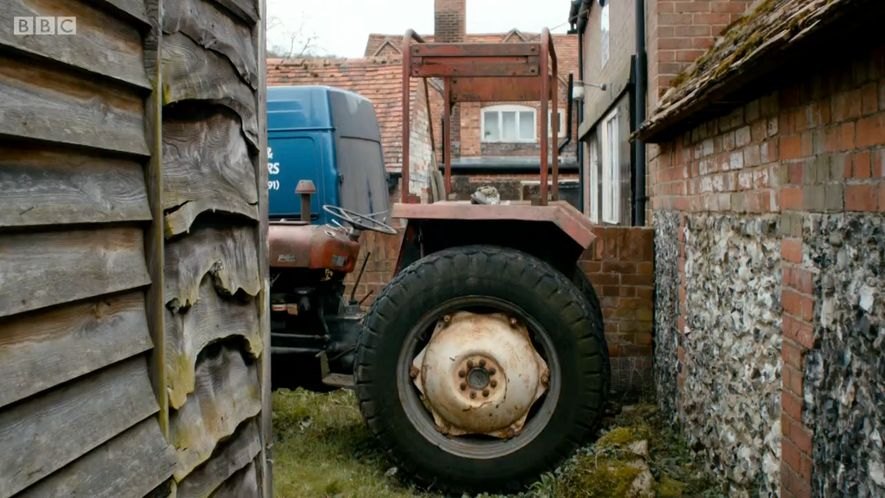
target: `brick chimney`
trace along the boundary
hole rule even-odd
[[[435,6],[435,26],[434,33],[436,42],[463,42],[466,31],[466,0],[434,0]]]
[[[652,108],[656,107],[658,100],[670,87],[676,77],[713,45],[716,39],[726,27],[747,13],[757,0],[683,0],[678,2],[672,1],[653,1],[648,3],[647,27],[649,84],[649,102]]]

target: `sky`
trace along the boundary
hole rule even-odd
[[[307,47],[307,52],[316,55],[359,57],[363,55],[369,33],[403,34],[409,27],[420,33],[433,33],[433,0],[268,0],[268,49],[280,48],[297,56]],[[545,26],[556,32],[565,32],[568,27],[566,21],[570,4],[569,0],[467,0],[467,33],[506,32],[513,28],[528,32],[538,32]]]

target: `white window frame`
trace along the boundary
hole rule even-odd
[[[620,165],[619,150],[620,144],[619,115],[617,109],[607,115],[603,122],[601,131],[602,141],[602,219],[605,223],[617,224],[620,220]]]
[[[558,109],[557,111],[559,118],[559,123],[557,131],[558,133],[558,138],[565,138],[567,133],[565,119],[565,114],[562,109]],[[550,119],[552,116],[552,109],[548,111],[548,130],[552,130],[552,120]]]
[[[592,139],[589,143],[588,151],[589,165],[589,188],[588,192],[589,214],[590,220],[594,223],[599,223],[600,218],[599,213],[600,203],[598,198],[599,194],[599,168],[600,164],[598,140]]]
[[[537,110],[531,106],[511,105],[495,105],[480,108],[481,143],[532,143],[537,142]],[[485,127],[486,129],[485,116],[485,112],[496,112],[498,117],[498,124],[499,130],[503,131],[503,127],[502,112],[516,112],[516,123],[517,135],[520,129],[520,112],[532,112],[532,138],[518,138],[514,140],[490,140],[486,138]]]
[[[611,24],[610,21],[610,1],[606,0],[601,6],[600,19],[600,25],[601,39],[600,43],[601,55],[601,67],[605,67],[610,57]]]

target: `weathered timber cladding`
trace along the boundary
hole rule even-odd
[[[64,382],[149,350],[152,346],[145,318],[144,298],[142,291],[101,297],[46,310],[16,315],[0,322],[0,359],[0,377],[4,382],[4,389],[0,390],[0,406],[9,404]]]
[[[0,293],[0,317],[85,298],[141,287],[150,283],[144,261],[142,231],[136,227],[125,227],[30,233],[0,234],[0,279],[7,288],[16,291]]]
[[[64,0],[43,0],[37,7],[34,2],[23,0],[7,0],[4,4],[4,18],[8,21],[0,23],[0,43],[13,47],[27,53],[50,58],[63,63],[98,75],[145,88],[149,87],[143,64],[142,39],[138,25],[122,22],[112,14],[100,8],[79,2]],[[14,23],[9,21],[15,16],[32,16],[49,15],[77,17],[78,35],[63,38],[60,43],[59,37],[47,36],[22,36],[14,34]]]
[[[207,211],[217,211],[245,216],[254,220],[258,220],[256,175],[248,151],[247,145],[240,131],[239,120],[233,115],[219,113],[200,119],[192,117],[186,120],[165,120],[163,124],[164,192],[164,208],[166,212],[166,236],[172,236],[189,231],[196,217]]]
[[[260,222],[266,200],[266,169],[262,120],[264,109],[258,89],[264,86],[262,27],[257,21],[258,2],[239,1],[182,0],[164,2],[159,59],[164,89],[161,133],[162,147],[162,197],[164,242],[164,379],[169,404],[170,438],[177,455],[173,476],[178,497],[214,495],[219,489],[236,490],[240,496],[261,496],[269,490],[262,441],[264,419],[261,412],[266,396],[262,389],[264,350],[268,341],[266,319],[266,267],[260,259],[265,245],[265,228]]]
[[[257,365],[252,361],[248,361],[236,347],[236,343],[228,341],[204,349],[195,374],[196,386],[189,402],[176,411],[171,421],[170,438],[178,449],[178,465],[175,471],[176,478],[182,478],[190,473],[198,466],[210,458],[217,442],[232,435],[240,423],[259,414],[261,407]],[[224,417],[216,417],[223,412]]]
[[[165,293],[170,310],[176,311],[180,308],[188,308],[198,300],[200,286],[205,276],[209,275],[217,292],[229,296],[239,293],[244,293],[250,296],[257,296],[261,288],[257,249],[251,227],[230,227],[224,228],[206,227],[192,232],[190,236],[170,241],[167,245],[166,258],[169,262],[166,268],[165,281]]]
[[[25,226],[146,221],[151,219],[142,165],[136,159],[107,157],[101,154],[32,146],[8,146],[0,143],[0,219],[4,226]]]
[[[28,399],[0,413],[0,445],[3,449],[3,458],[0,464],[0,495],[9,496],[22,490],[117,435],[138,422],[156,413],[157,406],[148,377],[147,365],[144,358],[136,357],[74,383]]]
[[[268,433],[266,363],[261,353],[268,340],[264,254],[266,226],[260,214],[266,210],[263,105],[263,1],[257,0],[11,0],[4,4],[7,21],[0,23],[0,444],[0,497],[94,497],[190,495],[267,496],[270,490],[263,435]],[[21,36],[13,32],[12,16],[75,16],[76,36]]]
[[[236,70],[225,57],[202,47],[182,33],[174,33],[164,36],[161,50],[164,76],[164,103],[168,104],[189,101],[205,101],[206,105],[217,104],[228,108],[238,115],[247,140],[255,147],[258,142],[258,120],[256,110],[255,92],[240,78]]]
[[[115,498],[122,496],[144,496],[167,478],[174,463],[174,455],[165,440],[155,419],[147,419],[114,439],[92,451],[80,459],[25,491],[21,496],[25,498],[66,498],[70,497]]]
[[[206,496],[218,488],[238,471],[251,464],[260,450],[258,426],[256,420],[251,420],[241,425],[233,437],[219,445],[218,449],[212,458],[189,475],[178,485],[178,498],[192,498]]]

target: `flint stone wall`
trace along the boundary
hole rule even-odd
[[[763,496],[779,496],[781,459],[780,455],[781,315],[781,264],[777,216],[740,216],[717,214],[699,214],[686,217],[684,270],[686,287],[684,349],[684,383],[680,388],[678,412],[686,435],[693,447],[701,451],[712,470],[728,479],[735,489]]]
[[[885,220],[881,214],[840,214],[811,217],[805,224],[803,237],[806,242],[806,253],[802,256],[819,269],[816,294],[814,337],[815,347],[806,355],[804,390],[804,423],[814,431],[812,487],[814,496],[885,496],[885,472],[883,440],[885,433],[885,293]]]
[[[678,236],[679,224],[679,213],[674,211],[655,211],[654,216],[655,238],[655,310],[654,371],[657,400],[662,413],[676,417],[677,389],[679,333],[677,329],[677,319],[679,315],[678,289],[679,285],[678,260],[679,256]]]

